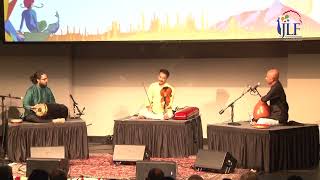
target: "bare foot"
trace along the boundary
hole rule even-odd
[[[164,120],[168,120],[169,118],[168,114],[165,114],[163,118]]]
[[[140,115],[136,118],[141,119],[147,119],[143,116]]]
[[[256,125],[257,123],[255,121],[251,121],[250,124],[252,126]]]
[[[63,118],[59,118],[57,119],[53,119],[52,122],[55,123],[64,123],[65,121],[65,119]]]

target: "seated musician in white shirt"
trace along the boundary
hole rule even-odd
[[[167,78],[168,80],[170,74],[168,70],[164,69],[160,69],[158,77],[158,82],[155,82],[150,85],[147,92],[147,96],[144,108],[140,110],[138,117],[138,118],[157,119],[169,119],[173,117],[172,104],[174,97],[174,88],[170,85],[167,82]]]

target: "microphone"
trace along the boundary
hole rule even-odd
[[[250,90],[253,92],[256,92],[258,87],[260,86],[260,82],[259,82],[253,87],[250,86]]]
[[[224,113],[225,110],[223,109],[219,111],[219,113],[220,115]]]
[[[19,99],[20,100],[24,98],[22,97],[17,97],[11,96],[11,93],[10,95],[9,93],[8,98],[15,99]]]

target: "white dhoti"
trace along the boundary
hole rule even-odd
[[[259,121],[258,119],[257,124],[261,124],[274,125],[278,125],[279,123],[279,121],[277,120],[266,118],[259,118]]]
[[[147,119],[154,119],[163,120],[164,118],[164,114],[162,113],[155,113],[150,111],[146,108],[142,108],[139,112],[138,116],[142,116],[146,118]],[[173,113],[172,110],[168,110],[167,114],[169,119],[173,117]]]

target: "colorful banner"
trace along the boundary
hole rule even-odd
[[[5,41],[31,41],[35,42],[50,41],[136,41],[181,40],[208,40],[249,39],[272,39],[295,38],[320,38],[320,0],[222,0],[131,0],[4,0]]]

